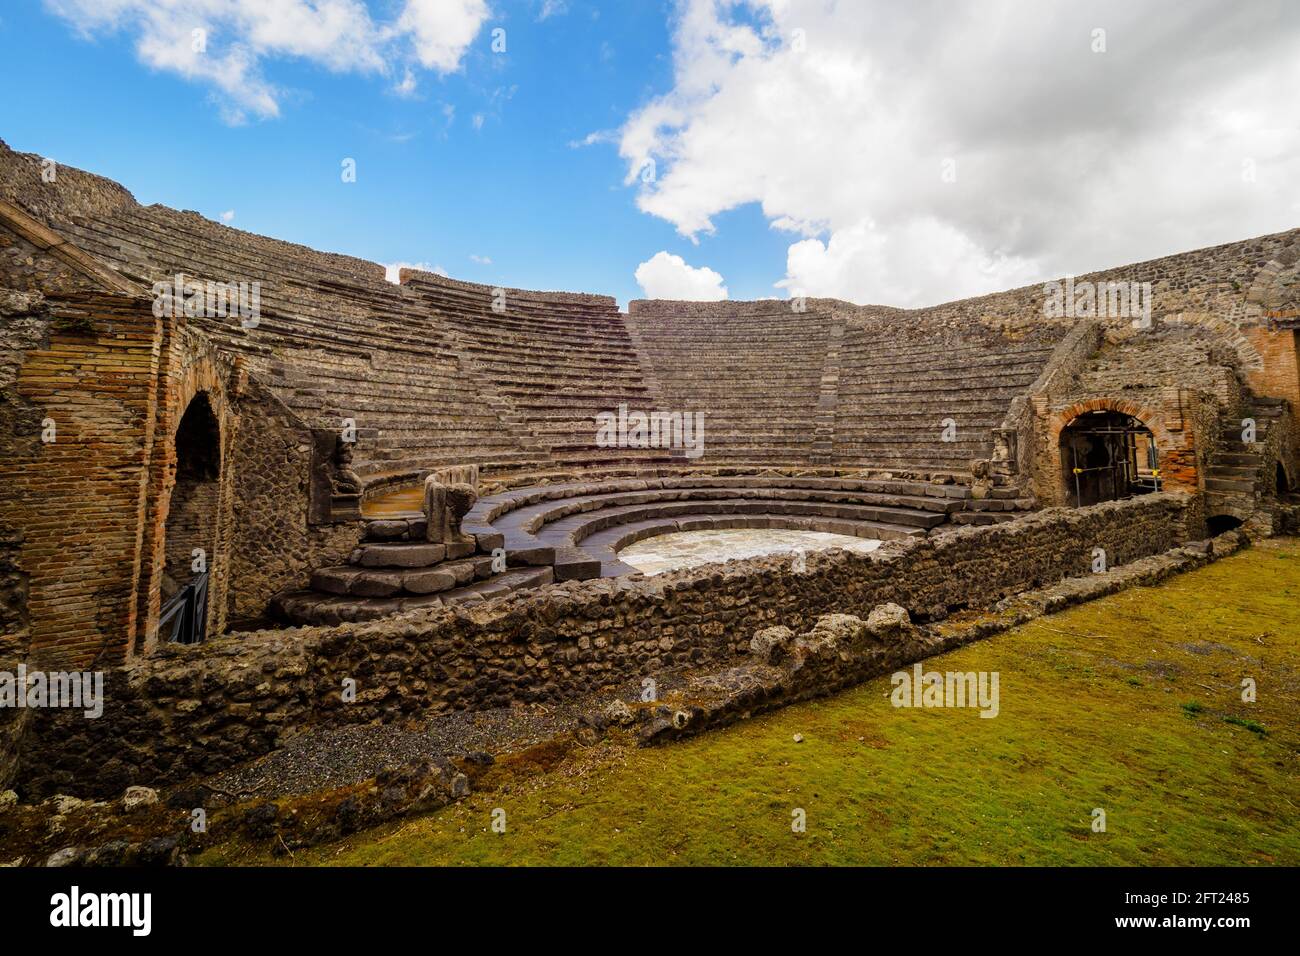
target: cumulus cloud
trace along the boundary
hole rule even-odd
[[[470,254],[469,259],[476,264],[481,265],[488,265],[492,264],[492,259],[487,256],[483,256],[475,254]]]
[[[235,217],[235,212],[233,209],[225,211],[220,214],[220,218],[223,223],[229,223],[233,221]]]
[[[661,250],[646,261],[639,264],[635,272],[635,278],[648,298],[705,301],[726,300],[728,292],[721,275],[708,267],[692,267],[679,256]]]
[[[693,238],[713,230],[716,215],[757,202],[773,228],[791,234],[786,274],[776,285],[789,291],[900,305],[927,304],[1293,227],[1300,159],[1300,23],[1283,0],[1246,0],[1229,8],[1208,0],[1163,4],[994,0],[961,6],[937,0],[838,4],[831,0],[679,0],[674,16],[674,87],[633,113],[620,131],[619,148],[640,207]]]
[[[485,0],[408,0],[398,24],[398,29],[412,34],[418,60],[425,67],[445,73],[458,69],[463,53],[478,32],[489,11]]]
[[[238,123],[250,116],[266,118],[278,115],[282,93],[264,73],[264,62],[285,57],[305,59],[335,72],[392,75],[401,68],[401,78],[393,88],[404,95],[415,91],[415,78],[404,65],[410,63],[442,73],[454,72],[489,12],[485,0],[406,0],[393,23],[376,23],[363,0],[46,0],[47,7],[70,22],[85,37],[124,31],[134,36],[138,58],[148,66],[212,86],[227,122]]]

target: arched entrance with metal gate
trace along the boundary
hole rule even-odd
[[[1084,506],[1159,491],[1162,483],[1159,467],[1159,454],[1153,433],[1143,422],[1131,415],[1113,410],[1098,409],[1080,414],[1060,431],[1060,454],[1067,499],[1073,506]]]

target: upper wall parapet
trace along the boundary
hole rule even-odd
[[[1074,276],[1075,283],[1131,282],[1152,284],[1153,318],[1187,322],[1204,317],[1243,326],[1296,321],[1276,313],[1296,308],[1300,294],[1300,228],[1283,232]],[[368,284],[382,282],[384,266],[363,259],[325,252],[235,229],[192,212],[180,212],[161,205],[141,206],[127,189],[112,180],[68,166],[57,165],[52,183],[41,175],[48,161],[37,154],[15,152],[0,141],[0,195],[54,228],[84,219],[121,226],[126,232],[152,224],[164,230],[171,223],[230,248],[269,255],[306,272],[321,271],[323,280]],[[919,309],[855,304],[836,299],[808,298],[801,303],[806,312],[834,313],[862,328],[913,327],[923,334],[946,338],[977,333],[981,327],[1012,336],[1053,321],[1074,324],[1074,317],[1053,320],[1044,310],[1044,283]],[[628,312],[639,317],[776,314],[792,307],[788,299],[700,302],[633,300]],[[526,302],[616,310],[613,297],[585,293],[504,288],[507,297]],[[414,270],[403,270],[401,281],[434,290],[492,296],[498,288]]]
[[[398,276],[401,285],[436,293],[445,291],[480,296],[488,303],[499,293],[504,293],[508,305],[511,300],[516,300],[543,305],[551,304],[588,306],[600,309],[617,311],[617,300],[610,296],[577,292],[530,290],[496,286],[454,279],[439,274],[416,269],[402,268]]]
[[[50,160],[36,154],[15,152],[0,139],[0,196],[24,208],[35,217],[47,223],[65,221],[75,215],[99,216],[110,215],[124,208],[136,205],[134,197],[125,187],[110,179],[69,166],[58,165],[50,166]],[[47,181],[49,175],[42,175],[48,169],[53,171],[53,181]]]

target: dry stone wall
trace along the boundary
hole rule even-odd
[[[776,624],[805,630],[823,613],[867,614],[878,604],[896,602],[919,621],[939,619],[953,610],[990,605],[1004,597],[1090,571],[1096,548],[1103,548],[1111,567],[1177,546],[1187,539],[1185,497],[1156,495],[1083,509],[1043,511],[1005,524],[957,530],[930,538],[888,544],[872,554],[820,553],[808,557],[806,573],[794,574],[786,560],[769,558],[682,571],[650,579],[622,578],[577,582],[492,602],[358,625],[251,633],[195,647],[172,647],[108,674],[105,716],[93,721],[63,713],[38,714],[24,743],[16,785],[26,793],[72,792],[119,793],[127,784],[175,781],[224,768],[264,753],[304,727],[393,720],[425,712],[567,699],[636,676],[678,667],[711,665],[747,653],[754,631]],[[355,702],[344,702],[347,680],[355,681]]]
[[[243,629],[265,623],[263,616],[272,594],[307,580],[315,569],[341,563],[362,537],[362,522],[314,525],[309,522],[312,430],[264,386],[251,379],[243,384],[238,401],[239,428],[230,460],[235,482],[229,623],[233,628]]]

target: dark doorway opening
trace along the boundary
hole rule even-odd
[[[1210,538],[1238,528],[1243,524],[1241,519],[1231,515],[1217,515],[1206,518],[1207,532]]]
[[[1159,491],[1162,483],[1158,467],[1158,452],[1153,434],[1141,421],[1127,414],[1111,411],[1093,411],[1079,415],[1060,434],[1060,447],[1068,496],[1074,506],[1083,506]]]
[[[178,426],[175,438],[175,480],[170,499],[165,529],[161,611],[158,631],[160,640],[183,643],[199,643],[205,638],[208,578],[216,541],[221,453],[219,424],[206,394],[200,392],[189,404]]]

